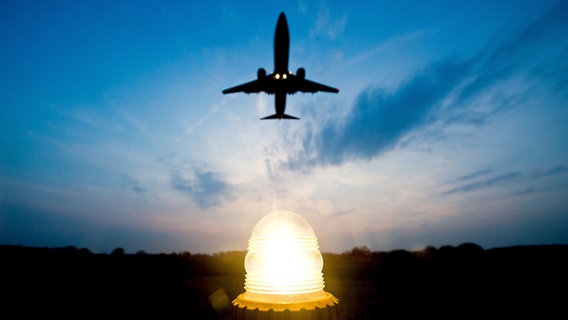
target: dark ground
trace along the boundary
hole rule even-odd
[[[371,252],[365,248],[356,248],[345,254],[324,254],[326,290],[338,298],[341,319],[387,319],[416,317],[459,318],[503,316],[507,318],[532,314],[541,319],[564,317],[568,306],[568,245],[546,246],[518,246],[485,250],[474,244],[464,244],[456,247],[446,246],[438,248],[429,247],[421,251]],[[165,319],[228,319],[231,300],[244,291],[244,252],[226,252],[213,255],[169,254],[124,254],[123,250],[117,249],[111,254],[93,254],[89,250],[72,247],[58,248],[36,248],[16,246],[0,246],[0,290],[3,297],[0,301],[0,319],[12,319],[4,315],[16,314],[18,319],[37,317],[45,318],[124,317],[129,319],[139,317]]]

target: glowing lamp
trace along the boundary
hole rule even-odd
[[[302,217],[294,213],[283,211],[277,211],[263,217],[255,226],[249,240],[248,250],[245,260],[245,292],[237,297],[233,302],[234,307],[233,319],[295,319],[299,317],[303,319],[338,319],[337,300],[333,295],[324,291],[323,266],[323,259],[319,249],[317,237],[309,223]]]

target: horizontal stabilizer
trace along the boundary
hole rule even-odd
[[[299,120],[299,118],[297,117],[292,116],[285,114],[280,114],[282,115],[276,114],[269,116],[259,119],[262,120],[279,119],[284,119]]]

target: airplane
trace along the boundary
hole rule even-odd
[[[299,118],[285,114],[286,100],[286,95],[295,93],[299,91],[304,93],[308,92],[313,93],[320,91],[335,93],[339,93],[338,89],[311,81],[305,78],[305,68],[299,67],[295,75],[288,70],[289,50],[290,39],[287,20],[284,12],[281,12],[277,22],[274,39],[274,72],[267,74],[265,68],[259,68],[257,72],[257,79],[240,85],[223,90],[223,94],[242,92],[249,94],[262,92],[275,95],[275,114],[260,119],[260,120],[275,119],[290,119],[299,120]]]

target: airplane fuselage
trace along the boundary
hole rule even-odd
[[[274,38],[274,71],[273,73],[275,77],[283,78],[289,75],[288,67],[290,39],[288,25],[285,16],[281,14],[278,20]],[[286,96],[288,93],[284,90],[275,89],[275,107],[276,115],[284,115],[286,104]],[[276,84],[282,83],[281,81],[277,81]],[[286,80],[284,79],[276,79],[279,80]]]
[[[274,74],[285,74],[289,73],[288,67],[290,39],[288,25],[285,17],[282,13],[279,17],[276,28],[274,39]]]

